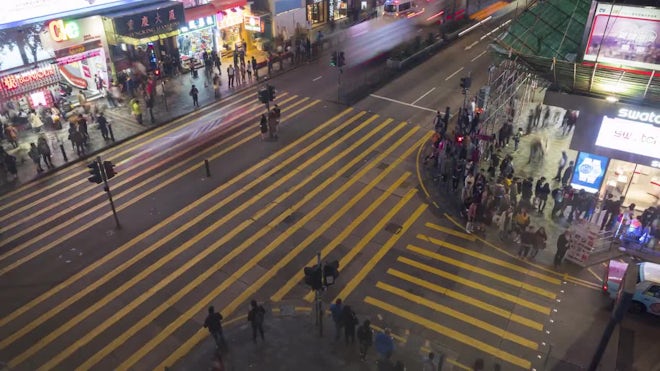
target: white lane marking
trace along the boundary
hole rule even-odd
[[[319,76],[315,78],[311,81],[315,82],[321,79],[322,77],[323,76]]]
[[[479,43],[479,41],[476,41],[471,44],[465,47],[464,50],[468,50],[470,49]]]
[[[465,34],[471,31],[482,24],[492,19],[492,16],[490,16],[475,24],[467,29],[460,32],[459,31],[458,37],[462,37]]]
[[[432,92],[437,88],[434,87],[421,96],[416,100],[411,103],[412,104],[414,105],[415,104],[426,96]]]
[[[487,51],[485,50],[483,51],[475,57],[471,59],[471,62],[473,62],[480,57],[484,55]]]
[[[387,101],[404,105],[415,108],[432,112],[436,113],[436,110],[424,107],[418,106],[414,104],[408,103],[378,95],[372,94],[370,94],[370,96],[375,98],[382,99]]]
[[[446,76],[445,81],[449,80],[451,78],[460,72],[465,68],[463,67],[460,68],[456,71],[447,77]]]
[[[487,33],[480,38],[480,40],[484,40],[485,38],[489,36],[493,33],[497,31],[497,30],[511,22],[511,20],[508,20],[501,25],[495,28],[491,31]]]

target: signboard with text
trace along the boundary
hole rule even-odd
[[[56,19],[49,21],[41,32],[40,37],[42,44],[45,48],[56,52],[76,48],[84,44],[91,43],[100,44],[102,36],[104,32],[103,25],[100,17],[95,16],[79,19]],[[76,54],[67,52],[66,54]]]
[[[660,69],[660,8],[623,6],[604,3],[598,3],[595,8],[592,25],[588,35],[587,43],[583,59],[587,61],[612,64],[625,67],[655,70]]]
[[[150,8],[127,15],[122,15],[114,18],[115,30],[118,35],[126,36],[138,39],[145,38],[173,31],[186,26],[183,4],[179,3],[169,3],[168,5],[157,8]]]
[[[55,68],[52,64],[46,66],[33,69],[24,72],[12,74],[0,77],[0,91],[3,97],[8,97],[22,94],[41,87],[56,83],[59,81],[59,77]]]

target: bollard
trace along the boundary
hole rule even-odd
[[[204,161],[205,166],[206,174],[207,177],[211,177],[210,169],[209,164],[209,162],[206,158]]]
[[[111,123],[107,123],[109,124],[107,125],[111,139],[114,143],[115,140],[114,134],[113,132]]]
[[[63,158],[65,162],[68,162],[68,160],[64,147],[63,143],[60,143],[59,147],[60,147]]]

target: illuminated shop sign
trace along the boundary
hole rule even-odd
[[[215,20],[214,22],[215,17],[211,16],[207,16],[209,17],[205,17],[194,20],[189,21],[187,25],[187,27],[183,27],[181,28],[181,32],[187,32],[207,27],[211,27],[215,25]]]
[[[245,16],[244,19],[244,24],[245,30],[249,31],[260,32],[264,32],[264,25],[260,17],[252,16]]]
[[[62,57],[57,59],[58,65],[64,65],[80,61],[85,59],[90,58],[97,56],[101,54],[101,49],[94,49],[96,50],[85,51],[78,53],[74,55]]]
[[[67,21],[65,24],[65,21],[60,19],[61,20],[54,20],[48,23],[48,28],[51,39],[57,42],[67,41],[66,40],[78,38],[80,35],[80,30],[77,23],[73,21]]]
[[[243,10],[240,8],[232,8],[220,13],[217,15],[218,19],[218,28],[222,29],[242,24],[244,21]]]
[[[182,3],[178,3],[159,8],[152,8],[140,12],[114,18],[115,28],[117,34],[139,39],[173,31],[186,26],[184,14],[184,9]]]
[[[659,115],[652,111],[641,111],[633,110],[622,108],[618,110],[617,116],[623,118],[639,121],[650,123],[657,125],[660,125],[660,115]]]
[[[642,122],[625,119],[619,117],[613,118],[605,116],[602,120],[600,128],[595,144],[598,146],[653,158],[660,159],[660,127]],[[652,117],[649,113],[648,118]]]
[[[55,70],[50,67],[46,68],[42,68],[29,71],[18,74],[9,75],[4,77],[0,78],[0,82],[3,88],[7,90],[14,90],[18,89],[22,85],[26,85],[34,82],[38,82],[45,79],[49,78],[55,75]]]

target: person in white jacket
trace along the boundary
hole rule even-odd
[[[40,117],[36,114],[35,110],[31,110],[29,115],[28,117],[28,121],[30,124],[32,128],[36,133],[40,132],[44,124],[43,123]]]

